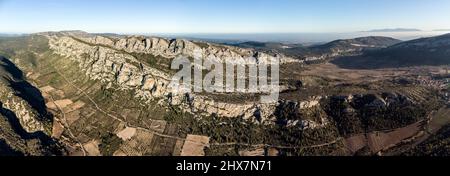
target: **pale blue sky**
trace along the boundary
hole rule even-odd
[[[384,28],[417,28],[425,30],[444,29],[450,29],[450,0],[146,0],[7,0],[0,0],[0,32],[9,32],[22,33],[78,29],[93,32],[136,33],[289,33],[312,32],[316,33],[331,32],[350,32]]]

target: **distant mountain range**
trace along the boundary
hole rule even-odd
[[[286,44],[275,42],[259,42],[251,41],[249,42],[245,42],[233,44],[229,44],[231,45],[244,48],[254,48],[264,50],[276,49],[276,50],[292,48],[303,47],[303,45],[299,44]]]
[[[368,55],[387,57],[397,60],[397,62],[408,65],[409,64],[432,65],[450,64],[450,33],[445,35],[437,36],[438,37],[423,38],[409,41],[397,44],[385,49],[380,50],[372,53],[368,53]]]
[[[342,67],[357,68],[373,68],[398,67],[428,65],[445,65],[450,64],[450,34],[446,34],[440,36],[418,39],[399,43],[383,49],[367,51],[361,56],[336,59],[334,62]]]
[[[435,31],[450,31],[450,29],[434,29],[436,30],[432,30]]]
[[[253,48],[260,51],[280,53],[305,61],[318,61],[320,62],[329,60],[338,65],[345,68],[372,68],[401,67],[427,65],[443,65],[450,64],[450,34],[447,34],[434,37],[422,38],[408,41],[404,41],[388,37],[374,36],[337,40],[327,43],[319,45],[305,46],[298,44],[287,44],[270,42],[266,43],[260,42],[247,42],[235,44],[233,46],[248,48]]]
[[[334,50],[346,50],[350,49],[367,48],[381,48],[393,45],[401,42],[401,40],[396,39],[388,37],[375,36],[372,36],[368,37],[363,37],[352,39],[336,40],[323,45],[315,46],[311,48],[317,49]]]
[[[14,34],[4,33],[0,33],[0,37],[14,37],[26,35],[27,34]]]
[[[245,42],[231,45],[244,48],[253,48],[262,51],[273,51],[282,53],[295,58],[302,59],[314,58],[319,59],[325,59],[336,56],[341,55],[353,54],[361,52],[362,50],[371,49],[384,48],[401,42],[401,40],[396,39],[388,37],[372,36],[367,37],[363,37],[351,39],[345,39],[337,40],[327,43],[318,45],[306,46],[299,44],[288,44],[269,42],[266,43],[262,42]]]
[[[418,32],[423,30],[411,28],[388,28],[386,29],[377,29],[366,31],[362,31],[365,32]]]

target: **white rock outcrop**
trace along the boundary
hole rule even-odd
[[[185,54],[190,55],[192,51],[200,47],[191,42],[183,40],[168,41],[164,39],[156,38],[139,39],[136,37],[125,39],[121,39],[115,42],[110,39],[103,37],[99,37],[78,39],[73,36],[58,36],[48,35],[50,48],[56,53],[74,61],[78,63],[78,67],[84,71],[87,76],[91,79],[99,81],[110,86],[114,85],[123,90],[135,90],[137,97],[144,101],[148,101],[159,100],[160,104],[167,102],[171,105],[181,106],[184,111],[201,114],[206,116],[214,114],[223,117],[242,117],[248,119],[254,119],[255,115],[258,116],[259,121],[264,121],[271,117],[277,104],[262,105],[257,102],[243,103],[233,103],[219,102],[212,100],[207,97],[190,94],[190,102],[182,101],[186,95],[173,93],[169,86],[171,76],[155,68],[153,68],[142,63],[136,58],[126,52],[150,53],[153,55],[161,55],[165,57],[174,57],[179,54]],[[234,56],[243,58],[244,56],[240,55],[228,48],[211,47],[207,49],[203,49],[203,52],[225,59],[230,56]],[[260,53],[258,57],[262,60],[266,61],[271,58],[264,54]],[[239,49],[240,52],[247,52],[250,56],[252,51],[243,49]]]
[[[1,88],[2,92],[0,92],[1,96],[0,102],[4,102],[3,103],[1,108],[4,108],[9,110],[13,112],[18,119],[22,127],[26,132],[31,133],[37,132],[40,131],[44,131],[44,126],[38,119],[38,115],[28,103],[21,98],[17,97],[12,91],[6,91],[8,92],[2,91],[6,89]]]

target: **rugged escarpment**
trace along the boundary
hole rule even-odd
[[[38,89],[34,87],[24,79],[21,70],[16,67],[13,63],[6,58],[2,57],[0,59],[0,146],[0,155],[61,155],[61,152],[56,142],[52,139],[49,136],[53,119],[51,114],[47,112],[44,101]]]
[[[218,102],[204,96],[192,94],[187,95],[183,94],[179,95],[171,94],[173,93],[169,86],[171,78],[170,72],[165,72],[160,70],[167,70],[164,66],[151,64],[146,59],[156,58],[170,63],[171,59],[178,55],[186,55],[193,58],[196,50],[202,51],[201,58],[214,58],[225,59],[236,57],[247,63],[245,55],[239,55],[234,51],[227,48],[220,49],[216,47],[212,46],[203,49],[191,42],[183,40],[174,41],[169,44],[166,40],[157,38],[145,39],[140,40],[136,37],[125,39],[120,39],[114,43],[111,39],[99,36],[92,38],[76,38],[76,36],[65,36],[61,37],[53,35],[49,36],[49,40],[50,48],[56,53],[71,59],[79,64],[79,68],[83,70],[92,79],[107,84],[107,88],[118,87],[119,89],[134,90],[137,97],[144,101],[158,101],[159,104],[168,104],[174,106],[180,106],[186,111],[195,113],[199,112],[204,115],[216,114],[225,117],[244,117],[248,119],[253,117],[257,111],[264,120],[271,114],[270,110],[274,109],[274,105],[267,107],[254,102],[236,104]],[[257,54],[257,59],[261,62],[267,62],[273,57],[263,54]],[[148,54],[142,57],[136,57],[136,54]],[[248,50],[248,56],[255,54]],[[189,101],[183,101],[188,97]]]
[[[435,106],[436,102],[418,99],[416,97],[402,93],[384,92],[374,94],[373,93],[365,94],[357,94],[345,96],[340,96],[336,95],[321,97],[314,97],[310,100],[306,101],[281,101],[277,108],[275,113],[278,123],[293,127],[294,126],[304,129],[322,127],[327,125],[331,122],[335,123],[343,136],[374,131],[379,131],[400,128],[413,123],[424,119]],[[423,93],[428,95],[430,100],[436,99],[432,93],[425,91]]]
[[[31,132],[44,131],[46,126],[51,126],[51,114],[47,113],[44,101],[38,89],[34,87],[23,78],[23,73],[10,61],[6,58],[0,56],[0,101],[3,102],[3,106],[15,112],[20,121],[20,122],[27,132]]]
[[[298,62],[297,60],[283,55],[279,53],[275,54],[269,54],[249,49],[245,49],[236,47],[200,42],[193,42],[181,39],[174,39],[170,40],[156,37],[149,37],[135,36],[120,38],[109,38],[101,36],[96,36],[88,38],[79,37],[80,40],[93,44],[107,46],[119,50],[125,51],[129,53],[141,53],[150,54],[154,56],[160,56],[166,58],[173,58],[180,55],[193,58],[200,56],[204,58],[217,58],[220,60],[229,59],[233,59],[237,60],[240,59],[244,60],[249,57],[254,57],[259,61],[264,61],[272,57],[279,59],[281,63]]]
[[[374,131],[380,131],[399,128],[409,125],[426,118],[429,113],[429,108],[436,108],[425,104],[428,102],[419,102],[410,97],[400,94],[384,92],[379,94],[354,95],[346,96],[334,96],[326,100],[327,104],[324,109],[334,120],[340,130],[341,134],[345,135],[362,133]]]
[[[167,85],[169,84],[170,76],[154,68],[145,65],[130,54],[125,53],[109,48],[81,42],[71,37],[67,37],[55,38],[51,38],[49,43],[54,52],[73,60],[79,63],[79,68],[83,70],[90,78],[107,84],[112,83],[121,86],[122,89],[133,89],[142,90],[138,93],[142,98],[149,99],[161,98],[167,90]]]
[[[62,155],[63,153],[60,145],[46,134],[41,131],[34,132],[30,133],[23,129],[27,124],[23,125],[22,121],[13,111],[8,109],[0,102],[0,156],[19,156],[23,155],[42,156]]]

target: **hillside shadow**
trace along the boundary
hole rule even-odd
[[[23,128],[18,118],[14,112],[8,109],[3,108],[3,104],[4,103],[0,102],[0,114],[6,118],[11,127],[13,131],[23,139],[25,140],[29,140],[36,139],[40,141],[42,146],[48,151],[49,151],[48,155],[60,155],[62,154],[60,150],[58,149],[57,144],[53,139],[44,133],[40,131],[39,132],[29,133]]]
[[[0,156],[22,156],[24,155],[20,152],[15,150],[8,145],[5,140],[0,139]]]
[[[46,107],[44,98],[41,93],[40,90],[28,82],[26,80],[22,71],[13,63],[9,59],[0,56],[0,65],[7,73],[0,73],[10,86],[11,88],[15,90],[15,94],[27,102],[31,107],[37,111],[39,115],[38,118],[39,121],[52,122],[53,118],[52,114],[48,112]]]
[[[0,84],[6,84],[11,87],[14,91],[15,95],[21,98],[29,104],[33,109],[37,111],[37,120],[43,123],[51,124],[53,120],[53,115],[47,111],[44,98],[41,93],[40,90],[28,82],[26,80],[22,71],[12,62],[8,59],[0,55]],[[8,109],[3,108],[3,104],[4,103],[0,102],[0,114],[4,116],[7,120],[14,132],[19,135],[22,139],[29,140],[35,139],[39,140],[44,147],[50,151],[49,155],[55,154],[57,155],[61,155],[61,151],[57,147],[57,143],[50,137],[43,132],[39,132],[29,133],[22,127],[19,120],[14,112]],[[9,151],[8,148],[2,145],[2,149]]]
[[[329,62],[333,64],[334,64],[341,68],[346,69],[379,69],[392,68],[407,67],[407,65],[400,63],[397,62],[386,57],[377,57],[379,58],[367,56],[361,55],[363,56],[353,56],[339,57]]]
[[[400,68],[410,67],[425,66],[439,66],[446,65],[450,64],[450,56],[443,54],[430,54],[422,52],[409,52],[405,51],[400,54],[396,53],[390,54],[368,54],[357,56],[350,56],[337,58],[329,62],[336,65],[341,68],[348,69],[377,69]]]

